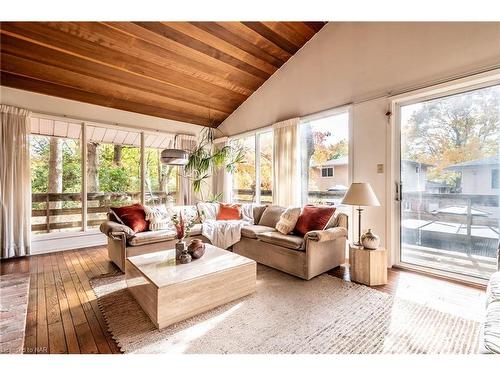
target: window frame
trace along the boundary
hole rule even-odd
[[[274,135],[271,127],[267,127],[255,131],[247,132],[234,136],[228,138],[228,142],[237,141],[245,138],[254,137],[255,163],[255,199],[254,204],[261,204],[261,165],[260,150],[261,142],[260,137],[264,134],[270,134],[272,138],[272,156],[274,160]],[[230,201],[233,202],[235,197],[233,186],[233,182],[234,174],[232,174],[230,181],[231,188],[230,189]],[[271,178],[273,181],[274,175],[273,166],[271,166]],[[271,202],[273,198],[273,194],[271,189]]]
[[[334,167],[332,166],[322,167],[321,170],[321,177],[324,178],[330,178],[335,176],[334,171]],[[327,172],[324,174],[325,170]],[[329,173],[330,172],[332,173]]]
[[[78,140],[81,145],[81,171],[87,171],[87,125],[110,129],[124,130],[130,132],[135,132],[139,134],[140,138],[140,172],[140,203],[145,204],[145,152],[146,148],[145,141],[145,135],[150,134],[157,135],[158,133],[167,134],[172,134],[174,133],[140,129],[139,127],[118,125],[77,119],[73,119],[68,117],[62,117],[33,112],[31,116],[40,119],[44,119],[54,121],[60,121],[68,123],[77,124],[81,126],[80,138],[73,138]],[[82,172],[81,185],[82,207],[82,221],[81,230],[73,232],[55,232],[32,234],[33,241],[91,235],[99,232],[98,228],[88,228],[87,224],[88,214],[88,201],[87,174]],[[48,135],[33,133],[30,131],[29,135],[41,135],[49,137],[53,137],[53,135]],[[179,136],[181,133],[177,133]]]

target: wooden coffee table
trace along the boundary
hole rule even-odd
[[[206,250],[204,256],[187,264],[180,264],[175,258],[175,249],[168,250],[130,257],[126,261],[125,273],[127,285],[133,296],[150,318],[157,328],[163,328],[221,305],[255,292],[256,286],[256,262],[252,260],[225,250],[206,244]]]

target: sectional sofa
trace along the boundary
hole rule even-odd
[[[342,213],[336,213],[330,220],[323,230],[312,231],[303,236],[293,234],[283,235],[274,228],[285,208],[273,205],[267,206],[254,205],[252,209],[253,213],[253,224],[243,227],[241,231],[241,240],[232,247],[234,252],[266,265],[307,280],[338,266],[344,263],[346,246],[348,221],[346,215]],[[108,220],[101,225],[100,229],[108,238],[108,256],[123,272],[125,267],[125,261],[127,257],[173,248],[177,241],[175,230],[150,231],[135,233],[128,227],[117,222],[113,214],[108,214]],[[179,206],[174,208],[175,212],[187,212],[191,217],[195,216],[196,223],[191,231],[191,238],[200,238],[205,242],[209,242],[202,234],[202,224],[203,212],[196,206]]]

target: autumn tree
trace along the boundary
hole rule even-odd
[[[454,184],[458,184],[459,174],[444,170],[447,166],[466,161],[475,160],[497,155],[498,151],[498,131],[500,116],[500,86],[493,87],[438,99],[408,106],[408,110],[413,110],[407,122],[402,128],[402,158],[433,165],[435,167],[429,169],[428,176],[429,180],[435,180]]]

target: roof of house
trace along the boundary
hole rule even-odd
[[[500,158],[497,154],[497,156],[493,156],[488,158],[478,159],[464,162],[451,165],[445,168],[445,170],[459,170],[472,167],[490,165],[495,165],[500,163]]]
[[[312,166],[315,167],[321,167],[336,166],[347,165],[348,163],[348,156],[345,156],[340,158],[334,159],[332,159],[322,163],[313,163]]]
[[[420,162],[413,160],[403,159],[402,162],[405,163],[414,165],[422,167],[432,167],[433,165],[431,164]]]

